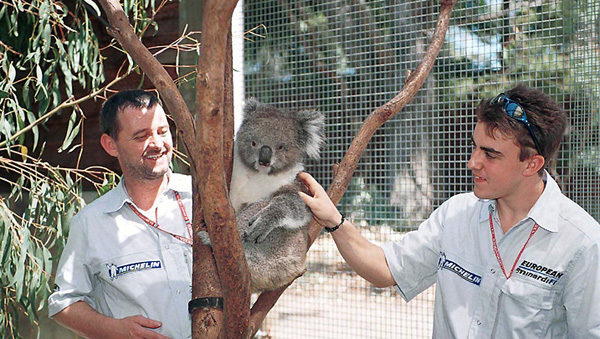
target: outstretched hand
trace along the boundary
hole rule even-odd
[[[302,192],[298,192],[305,203],[311,210],[314,216],[322,226],[333,227],[339,223],[342,217],[340,213],[323,188],[311,175],[305,172],[301,172],[297,176],[308,188],[312,195],[312,196],[306,194]]]

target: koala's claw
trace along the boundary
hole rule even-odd
[[[267,223],[265,223],[264,219],[259,217],[252,223],[244,233],[244,238],[248,241],[254,243],[260,243],[264,241],[270,233],[272,229]]]

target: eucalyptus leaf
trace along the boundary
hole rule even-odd
[[[70,146],[74,139],[78,135],[81,125],[81,119],[78,119],[79,113],[74,109],[69,119],[66,135],[62,145],[58,150],[58,152],[63,152],[66,148]]]
[[[8,85],[11,86],[12,86],[12,82],[13,83],[16,76],[16,70],[12,63],[9,63],[8,80]]]
[[[99,8],[95,2],[91,0],[83,0],[95,13],[98,17],[101,16],[101,12]]]

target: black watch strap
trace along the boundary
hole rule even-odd
[[[343,213],[339,213],[341,214],[341,222],[335,226],[330,228],[331,227],[324,227],[325,231],[328,231],[326,232],[331,233],[337,230],[345,221],[346,220],[344,215]]]

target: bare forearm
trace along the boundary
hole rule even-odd
[[[372,243],[361,235],[359,231],[347,220],[341,227],[332,233],[333,238],[340,253],[344,259],[357,274],[378,287],[388,287],[394,285],[395,282],[387,264],[382,248]]]
[[[107,338],[106,330],[114,327],[115,319],[108,317],[97,312],[86,303],[82,301],[73,304],[67,307],[53,317],[54,320],[63,326],[68,328],[79,335],[86,338]]]
[[[114,339],[129,338],[166,339],[169,338],[152,330],[162,326],[159,321],[146,318],[140,315],[135,315],[120,319],[115,319],[101,314],[94,310],[86,302],[76,302],[54,315],[54,320],[73,331],[79,335],[88,338],[116,338]]]

